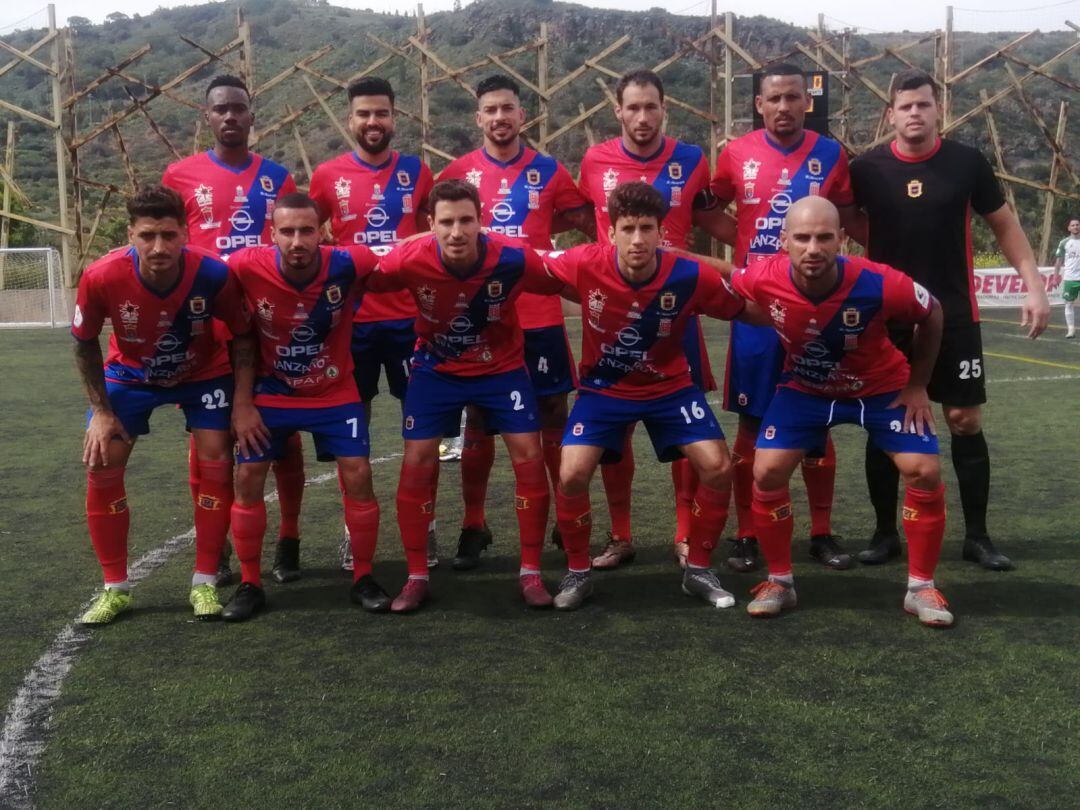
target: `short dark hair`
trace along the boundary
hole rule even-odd
[[[761,74],[761,82],[763,83],[766,78],[772,77],[799,76],[806,85],[806,74],[803,69],[791,63],[781,62],[769,66],[764,69]]]
[[[392,86],[388,80],[379,77],[369,76],[351,82],[348,86],[348,96],[350,103],[355,97],[368,96],[388,96],[391,105],[395,104],[395,95]]]
[[[896,96],[903,91],[915,90],[926,85],[930,86],[935,102],[940,98],[938,85],[931,75],[922,69],[910,68],[897,73],[894,77],[890,87],[889,102],[890,108],[895,102]]]
[[[493,74],[483,79],[476,87],[476,95],[478,99],[486,93],[502,90],[509,90],[520,99],[521,92],[518,83],[508,76],[503,74]]]
[[[639,180],[618,185],[608,196],[607,203],[610,220],[613,226],[620,217],[656,217],[658,224],[662,223],[670,207],[660,191],[650,184]]]
[[[251,94],[245,82],[240,78],[236,76],[227,74],[222,74],[216,76],[212,79],[207,87],[205,96],[208,98],[211,91],[218,87],[232,87],[240,89],[247,95],[250,101]]]
[[[156,219],[163,219],[169,217],[175,218],[181,226],[186,224],[185,204],[182,198],[175,190],[159,184],[152,184],[144,186],[135,192],[126,202],[126,207],[129,217],[129,224],[134,224],[138,218],[145,217]]]
[[[292,209],[300,209],[309,208],[315,211],[318,216],[319,210],[314,200],[307,194],[299,191],[295,191],[283,195],[276,200],[274,210],[285,208]]]
[[[452,179],[436,182],[429,195],[427,210],[434,217],[437,201],[447,201],[454,202],[467,199],[472,201],[479,217],[481,210],[481,203],[477,188],[472,184],[460,179]]]
[[[1066,221],[1067,225],[1068,224],[1074,221],[1080,221],[1080,215],[1072,215],[1074,216],[1069,216]]]
[[[659,76],[651,70],[639,69],[624,74],[619,80],[615,88],[615,95],[617,100],[620,105],[622,104],[623,93],[627,86],[632,84],[643,85],[652,85],[657,89],[660,97],[660,101],[664,102],[664,90],[663,83]]]

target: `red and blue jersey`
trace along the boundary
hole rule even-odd
[[[269,245],[271,221],[275,202],[281,195],[296,191],[296,185],[286,168],[255,153],[250,153],[246,165],[235,168],[222,162],[212,150],[170,164],[163,173],[162,184],[177,191],[184,200],[191,245],[222,255],[227,255],[243,247]]]
[[[737,238],[734,254],[734,264],[743,266],[781,251],[780,235],[786,213],[793,203],[807,196],[823,196],[839,207],[852,205],[854,201],[846,153],[838,142],[806,129],[799,143],[787,149],[775,143],[763,128],[739,137],[727,145],[718,158],[716,172],[712,181],[712,192],[723,202],[735,201],[737,216]]]
[[[385,255],[398,241],[428,228],[426,221],[419,223],[416,218],[423,215],[433,183],[431,169],[417,156],[400,154],[392,149],[387,160],[379,165],[368,164],[354,151],[321,164],[313,171],[309,193],[319,207],[321,221],[330,220],[333,236],[339,246],[365,245],[378,255]],[[416,318],[416,308],[409,293],[364,294],[353,321],[360,323]]]
[[[216,336],[213,319],[221,319],[234,333],[246,333],[248,324],[236,279],[219,259],[197,249],[184,248],[181,258],[181,273],[172,288],[161,293],[148,285],[140,273],[138,255],[133,247],[114,250],[90,265],[80,278],[71,334],[81,341],[97,340],[107,317],[113,325],[105,365],[105,378],[113,382],[172,386],[180,383],[205,380],[232,373],[225,343]]]
[[[734,273],[731,283],[736,292],[767,310],[787,355],[780,384],[807,393],[839,399],[868,397],[898,390],[907,385],[910,369],[906,358],[889,339],[886,322],[893,319],[918,323],[929,317],[935,302],[927,290],[906,275],[886,265],[854,257],[837,257],[838,278],[834,289],[818,301],[811,300],[794,284],[789,256],[781,254],[762,260]]]
[[[627,151],[619,137],[588,148],[581,163],[579,187],[583,196],[594,205],[598,243],[605,245],[610,244],[608,233],[611,224],[607,206],[607,197],[619,184],[637,181],[647,182],[659,190],[669,205],[669,211],[664,220],[664,247],[687,248],[691,237],[695,200],[709,189],[709,167],[704,154],[698,146],[664,137],[660,147],[652,156],[640,157]]]
[[[456,159],[440,175],[440,179],[464,179],[478,188],[482,206],[482,223],[492,231],[523,240],[536,249],[551,250],[552,224],[557,213],[584,207],[589,204],[581,195],[569,172],[556,160],[523,145],[517,156],[508,162],[498,161],[481,148]],[[561,301],[556,296],[537,296],[524,292],[516,305],[522,328],[531,329],[563,325]]]
[[[380,260],[379,269],[369,280],[369,289],[408,289],[419,308],[415,326],[418,339],[412,365],[449,374],[472,377],[514,370],[524,366],[523,335],[514,303],[524,291],[545,295],[556,295],[563,289],[563,284],[547,274],[543,262],[533,250],[521,243],[497,233],[479,235],[480,256],[474,267],[459,276],[445,267],[434,235],[401,245]]]
[[[640,284],[633,284],[619,272],[616,247],[591,244],[545,255],[545,263],[553,276],[577,291],[582,303],[583,331],[579,388],[625,399],[644,400],[666,396],[692,385],[683,339],[688,320],[698,313],[729,320],[740,314],[746,303],[730,291],[719,272],[694,260],[659,250],[656,274]]]
[[[352,315],[357,298],[363,290],[364,280],[374,269],[378,259],[368,249],[359,246],[344,250],[321,245],[319,270],[307,284],[297,287],[282,271],[278,249],[264,247],[243,249],[230,256],[229,264],[243,292],[259,342],[260,352],[255,404],[270,407],[326,408],[360,401],[352,374],[353,362],[350,350]]]

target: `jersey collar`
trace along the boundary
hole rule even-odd
[[[155,296],[163,300],[167,299],[181,284],[186,274],[188,252],[186,248],[182,249],[180,260],[180,271],[175,282],[166,290],[160,291],[149,285],[139,270],[140,263],[138,254],[134,247],[128,247],[128,253],[131,258],[134,273],[143,288]]]
[[[479,151],[486,160],[502,168],[507,168],[511,166],[521,159],[525,153],[525,147],[524,143],[519,143],[519,153],[508,161],[500,161],[492,156],[482,146]]]
[[[660,249],[656,249],[656,267],[653,274],[646,279],[640,282],[632,282],[623,274],[619,268],[619,260],[617,249],[612,244],[612,255],[615,271],[621,282],[634,291],[638,291],[646,287],[656,279],[662,270],[662,265],[663,255]]]
[[[789,155],[800,149],[805,143],[807,135],[805,128],[796,143],[789,147],[785,147],[780,144],[771,137],[767,130],[763,130],[764,140],[769,146],[785,155]]]
[[[245,164],[239,167],[235,167],[225,163],[218,158],[215,152],[211,149],[206,153],[210,160],[218,166],[234,174],[240,174],[250,168],[255,159],[255,154],[251,152],[248,153],[248,159]]]
[[[381,164],[376,165],[366,162],[361,158],[356,150],[355,150],[350,153],[355,162],[362,167],[375,172],[380,171],[390,165],[396,155],[394,150],[390,150],[389,158]]]
[[[659,148],[653,153],[647,156],[640,156],[628,151],[620,135],[619,142],[619,147],[625,156],[642,163],[647,163],[656,159],[664,151],[667,146],[667,140],[666,136],[662,136]]]
[[[789,260],[788,273],[789,279],[793,288],[800,296],[818,306],[838,291],[843,284],[845,279],[846,260],[841,256],[837,256],[836,260],[838,273],[836,282],[828,291],[819,296],[813,297],[805,293],[803,289],[798,286],[794,279],[794,272]]]
[[[441,247],[436,239],[435,244],[437,253],[441,267],[452,277],[460,281],[467,280],[477,273],[483,266],[485,262],[488,243],[488,239],[483,234],[479,234],[478,239],[478,257],[473,266],[460,275],[449,268],[442,259]]]
[[[899,151],[897,141],[893,140],[890,145],[890,149],[894,157],[903,162],[908,163],[919,163],[927,161],[936,155],[942,147],[942,140],[940,136],[936,138],[934,148],[925,155],[917,157],[906,156]]]
[[[299,284],[291,280],[287,275],[281,265],[281,254],[279,249],[274,248],[275,256],[275,266],[279,273],[283,281],[298,291],[302,291],[309,287],[318,280],[321,274],[323,266],[323,250],[320,248],[317,252],[317,258],[318,266],[316,272],[309,281]]]

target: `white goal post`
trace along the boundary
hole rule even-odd
[[[33,327],[65,327],[70,325],[71,297],[72,291],[65,290],[59,252],[52,248],[11,248],[0,250],[0,328]]]

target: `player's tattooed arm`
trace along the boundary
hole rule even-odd
[[[984,220],[989,224],[1006,259],[1022,278],[1028,290],[1023,304],[1021,326],[1028,326],[1028,337],[1034,339],[1044,332],[1049,322],[1050,308],[1046,290],[1030,244],[1016,215],[1005,203],[997,210],[984,215]]]
[[[230,345],[235,381],[234,401],[232,412],[232,427],[240,453],[247,458],[270,447],[270,435],[254,403],[254,389],[258,344],[254,332],[236,336]]]
[[[109,466],[109,444],[116,437],[129,444],[132,440],[113,411],[109,401],[105,382],[103,356],[97,337],[90,340],[77,340],[75,347],[76,365],[88,397],[91,413],[91,417],[83,441],[83,463],[92,467]]]
[[[891,407],[901,405],[905,407],[904,430],[909,430],[913,424],[919,436],[924,436],[927,432],[936,433],[927,387],[938,355],[943,328],[943,316],[940,303],[934,298],[930,315],[915,326],[910,363],[910,374],[908,383],[901,391]]]
[[[838,206],[838,211],[842,227],[847,237],[865,247],[868,239],[868,220],[864,211],[855,205]]]

